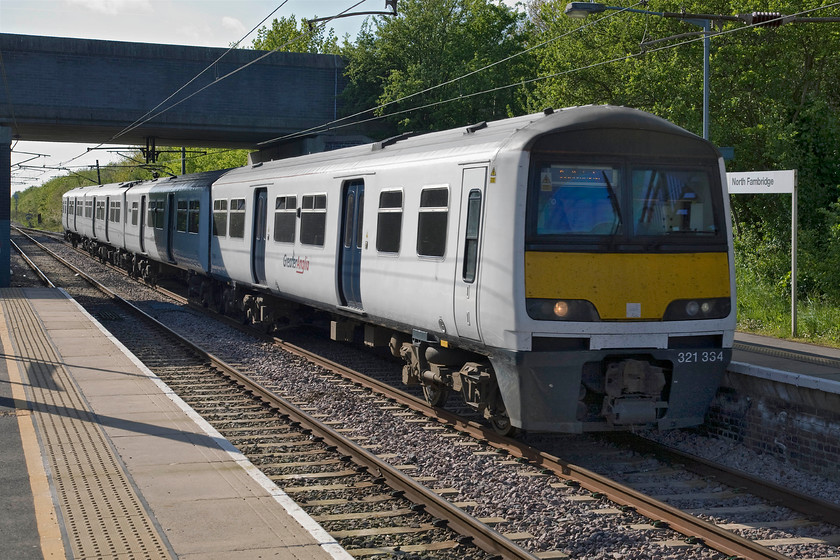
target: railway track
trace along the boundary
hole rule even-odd
[[[530,559],[535,558],[482,521],[473,517],[286,400],[264,389],[246,375],[191,343],[101,285],[97,289],[103,291],[102,302],[92,305],[121,341],[186,402],[221,433],[270,478],[279,483],[318,521],[355,556],[371,556],[398,551],[442,558],[474,559],[495,558]],[[71,295],[92,299],[91,289],[65,285],[66,280],[87,276],[79,269],[63,274],[51,266],[55,283],[68,289]],[[44,261],[46,252],[31,241],[22,243],[30,252],[40,252],[29,261]]]
[[[537,512],[565,519],[571,505],[597,512],[596,517],[612,520],[605,525],[620,525],[623,531],[633,533],[633,539],[646,540],[662,550],[679,551],[681,557],[709,557],[707,547],[720,551],[722,557],[765,558],[785,558],[785,552],[795,545],[800,551],[809,539],[812,551],[802,558],[824,558],[837,556],[832,536],[837,530],[793,514],[778,514],[786,517],[772,522],[710,515],[711,508],[667,505],[663,500],[673,500],[681,505],[686,499],[698,502],[709,499],[702,490],[709,486],[719,486],[716,482],[708,483],[709,471],[688,483],[682,471],[650,458],[654,451],[645,449],[646,457],[640,457],[638,451],[615,450],[609,446],[588,447],[587,438],[547,438],[531,441],[536,447],[500,439],[477,423],[442,411],[432,411],[417,397],[407,397],[384,383],[343,371],[343,391],[367,402],[369,408],[394,416],[394,412],[424,435],[437,434],[454,445],[445,453],[455,456],[458,450],[468,449],[473,460],[485,458],[508,469],[506,476],[536,481],[560,497],[555,510]],[[341,430],[356,438],[360,445],[377,451],[402,471],[411,472],[464,507],[473,508],[478,517],[487,508],[451,476],[443,476],[423,464],[422,460],[392,448],[385,449],[375,436],[359,428],[354,420],[329,420],[335,431]],[[560,529],[559,536],[548,536],[515,515],[487,516],[484,521],[494,521],[507,526],[509,534],[530,550],[544,558],[586,555],[593,547],[561,544],[571,538]],[[637,479],[635,490],[552,454],[559,446],[569,449],[572,441],[582,458],[625,453],[629,458],[609,458],[611,465],[628,464],[623,472],[615,472],[618,478]],[[748,536],[763,528],[760,523],[782,530],[786,526],[829,536],[821,540],[813,537],[789,537],[787,546],[782,539],[753,539]],[[298,404],[308,409],[315,407],[316,398],[291,391],[252,364],[252,374],[271,387],[273,392],[298,395]],[[775,512],[774,505],[716,506],[723,509],[751,511],[767,518],[767,508]],[[321,363],[322,376],[334,385],[337,365],[328,360]],[[301,501],[320,509],[326,501],[341,499],[333,497],[313,497],[302,495]],[[826,521],[837,513],[831,504],[824,504]],[[631,539],[618,537],[618,547],[625,546]],[[230,439],[247,448],[248,441],[236,440],[235,432]],[[680,482],[667,491],[666,479]],[[643,492],[651,490],[660,499],[652,499]],[[257,463],[264,461],[260,451],[253,459]],[[353,542],[363,536],[345,536]],[[777,495],[772,499],[780,501],[788,498]],[[321,465],[325,472],[331,472],[327,465]],[[435,482],[428,482],[432,471]],[[608,539],[593,539],[600,544]],[[338,519],[325,518],[330,524]],[[724,490],[717,499],[723,500]]]

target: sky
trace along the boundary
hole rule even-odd
[[[226,0],[0,0],[0,32],[5,33],[198,46],[227,47],[241,39],[267,16],[278,9],[264,25],[269,25],[272,19],[294,15],[298,19],[336,15],[354,6],[358,0]],[[67,171],[47,171],[42,167],[58,167],[65,163],[74,166],[94,165],[97,159],[103,165],[120,157],[105,150],[86,151],[95,145],[20,141],[13,145],[12,165],[31,159],[26,165],[41,166],[40,170],[13,171],[12,192],[41,184],[55,175],[63,175]],[[340,39],[347,33],[353,40],[364,20],[363,16],[336,19],[331,25]],[[361,4],[349,11],[385,11],[385,0],[361,0]],[[256,34],[250,34],[239,46],[250,46]],[[43,154],[48,157],[34,156],[29,154]]]

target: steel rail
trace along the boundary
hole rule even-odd
[[[283,348],[330,369],[342,372],[345,377],[355,380],[382,394],[426,416],[494,446],[551,472],[563,479],[575,482],[592,493],[603,495],[618,505],[625,506],[654,521],[664,522],[670,528],[684,535],[694,542],[700,542],[725,554],[742,558],[782,560],[788,557],[705,521],[594,472],[508,438],[503,438],[488,428],[438,408],[431,409],[425,401],[396,389],[391,386],[276,338]],[[361,460],[368,469],[376,468],[384,479],[395,483],[405,479],[411,479],[378,458],[314,419],[307,419],[307,415],[292,404],[264,389],[245,375],[256,391],[270,399],[278,399],[277,403],[298,421],[324,433],[335,445]],[[428,513],[446,518],[445,511],[454,507],[443,499],[440,508],[426,506]],[[200,347],[193,345],[200,352],[207,354],[208,358],[219,362],[219,367],[224,369],[223,363]],[[480,543],[491,544],[480,537],[474,544],[482,548]],[[493,553],[512,558],[499,549],[493,549]],[[461,525],[458,521],[452,528],[458,532]],[[512,547],[524,553],[519,547],[508,541]],[[422,498],[424,491],[416,494],[418,500]],[[426,490],[431,496],[439,499],[436,494]],[[467,518],[472,517],[455,508]],[[485,526],[490,533],[501,536]],[[367,456],[356,455],[357,451]],[[524,558],[535,558],[529,554]]]
[[[278,341],[284,348],[325,367],[344,372],[349,379],[362,383],[375,390],[418,412],[487,443],[515,457],[526,459],[530,464],[546,469],[562,479],[574,482],[593,493],[603,495],[619,506],[626,506],[655,522],[664,522],[670,528],[682,534],[693,542],[700,542],[727,555],[753,559],[784,560],[788,557],[701,519],[594,472],[511,439],[500,436],[491,429],[476,422],[468,421],[454,414],[439,408],[432,409],[423,400],[398,390],[384,383],[325,359],[288,343]]]
[[[605,434],[600,437],[617,442],[620,440],[629,441],[634,450],[641,450],[667,462],[680,464],[688,470],[702,476],[714,477],[715,480],[734,488],[742,488],[753,494],[806,515],[810,518],[816,518],[828,524],[840,526],[840,505],[807,495],[745,473],[679,450],[664,446],[636,435],[626,434]]]
[[[49,288],[54,288],[56,287],[40,268],[36,265],[14,241],[10,239],[11,246],[17,251],[27,264]],[[37,244],[33,239],[29,238],[32,241]]]
[[[246,387],[246,391],[278,412],[322,438],[324,442],[349,456],[379,481],[401,492],[405,498],[421,506],[425,513],[446,521],[447,528],[466,537],[465,542],[506,560],[537,560],[539,559],[488,526],[360,446],[351,441],[280,396],[275,394],[247,375],[239,371],[199,345],[188,340],[130,302],[121,297],[33,239],[41,248],[102,291],[116,302],[132,310],[174,339],[205,359],[227,376]]]

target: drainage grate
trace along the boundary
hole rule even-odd
[[[100,321],[118,321],[123,320],[122,316],[114,312],[105,310],[106,311],[100,311],[95,313],[94,316]]]

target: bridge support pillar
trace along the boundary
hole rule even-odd
[[[12,132],[11,128],[0,126],[0,287],[9,287],[11,283],[10,256],[11,244],[10,239],[11,175],[11,148]]]

